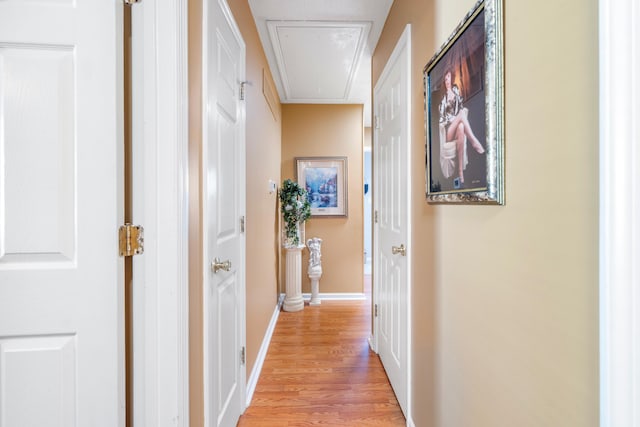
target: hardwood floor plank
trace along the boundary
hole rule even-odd
[[[371,426],[402,427],[406,423],[378,356],[369,349],[368,340],[370,332],[370,303],[363,301],[323,301],[321,306],[305,306],[304,310],[295,313],[281,312],[254,395],[252,403],[239,420],[239,427]]]

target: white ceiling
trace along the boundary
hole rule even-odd
[[[275,83],[282,103],[324,103],[365,104],[365,126],[370,126],[371,112],[371,56],[380,35],[393,0],[249,0],[250,5]]]

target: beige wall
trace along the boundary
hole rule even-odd
[[[414,253],[413,278],[413,417],[416,426],[460,427],[585,427],[598,425],[598,242],[597,238],[598,178],[597,147],[597,0],[565,0],[561,6],[550,0],[535,2],[505,2],[506,205],[502,207],[478,206],[429,206],[424,199],[424,121],[422,96],[413,98],[413,204],[412,208]],[[394,3],[373,60],[373,82],[377,81],[387,59],[406,23],[412,23],[412,94],[422,94],[422,68],[476,0],[407,0]]]
[[[320,280],[320,293],[363,293],[363,266],[364,260],[363,229],[363,105],[318,105],[284,104],[282,108],[282,179],[295,179],[294,157],[335,156],[346,156],[348,160],[348,218],[311,218],[306,224],[306,238],[319,237],[323,239],[322,248],[322,260],[323,274]],[[310,282],[307,276],[303,273],[303,292],[310,292]],[[308,250],[303,252],[303,267],[308,264]]]
[[[246,45],[246,98],[247,197],[246,228],[246,252],[247,256],[246,301],[247,378],[251,373],[262,341],[277,303],[278,264],[279,246],[277,239],[277,196],[268,192],[268,180],[280,182],[281,140],[280,104],[277,98],[271,108],[267,104],[263,95],[263,74],[266,69],[266,80],[272,83],[272,78],[258,36],[257,31],[246,0],[229,0],[228,2]],[[203,385],[203,358],[202,267],[202,236],[201,175],[200,164],[202,139],[201,130],[201,38],[202,0],[189,0],[189,9],[190,164],[190,426],[197,427],[204,426]]]
[[[281,141],[280,102],[276,97],[273,114],[263,95],[263,72],[272,86],[272,79],[267,62],[247,0],[229,0],[229,4],[246,44],[247,51],[246,72],[246,127],[247,177],[246,254],[247,258],[246,285],[247,378],[251,373],[261,344],[277,303],[278,287],[278,263],[279,247],[278,236],[277,193],[269,194],[268,187],[269,180],[273,180],[277,185],[280,181]]]
[[[364,147],[366,147],[371,148],[373,144],[372,128],[370,127],[365,127],[364,130]]]
[[[190,427],[202,427],[204,423],[204,392],[203,349],[203,292],[202,274],[203,269],[202,234],[201,176],[202,114],[202,54],[202,0],[189,0],[188,7],[188,13],[189,109],[189,382],[190,386],[189,397],[189,407]]]

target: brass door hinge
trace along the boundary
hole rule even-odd
[[[241,216],[240,219],[240,229],[241,233],[244,233],[245,231],[245,216]]]
[[[243,366],[246,362],[246,350],[244,346],[243,346],[241,350],[240,357],[241,363]]]
[[[374,317],[378,317],[378,304],[375,304],[374,307]]]
[[[138,226],[127,223],[119,228],[119,254],[124,257],[142,254],[144,251],[144,230],[142,226]]]
[[[248,82],[241,82],[240,84],[239,99],[241,100],[245,100],[245,91],[246,83]]]

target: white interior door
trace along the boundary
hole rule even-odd
[[[240,98],[240,91],[245,71],[245,46],[226,3],[220,0],[206,3],[204,32],[205,36],[205,63],[204,81],[205,98],[204,165],[204,190],[205,258],[207,265],[205,269],[206,297],[205,318],[207,386],[205,398],[209,407],[207,425],[224,426],[234,426],[245,407],[244,391],[245,385],[244,346],[245,240],[243,220],[245,213],[245,175],[244,106]]]
[[[410,98],[409,93],[410,61],[409,26],[401,37],[374,90],[374,113],[376,120],[374,134],[375,183],[374,187],[377,216],[374,261],[374,301],[377,306],[377,315],[375,322],[377,349],[401,408],[407,417],[409,395],[408,384],[410,366],[409,355],[410,323],[409,256],[410,244],[409,215],[410,203],[409,196],[411,191],[409,150],[410,142]]]
[[[122,3],[114,1],[97,0],[32,2],[7,0],[0,3],[0,426],[5,427],[42,426],[123,426],[124,419],[123,263],[119,257],[117,232],[123,214],[122,130]]]

